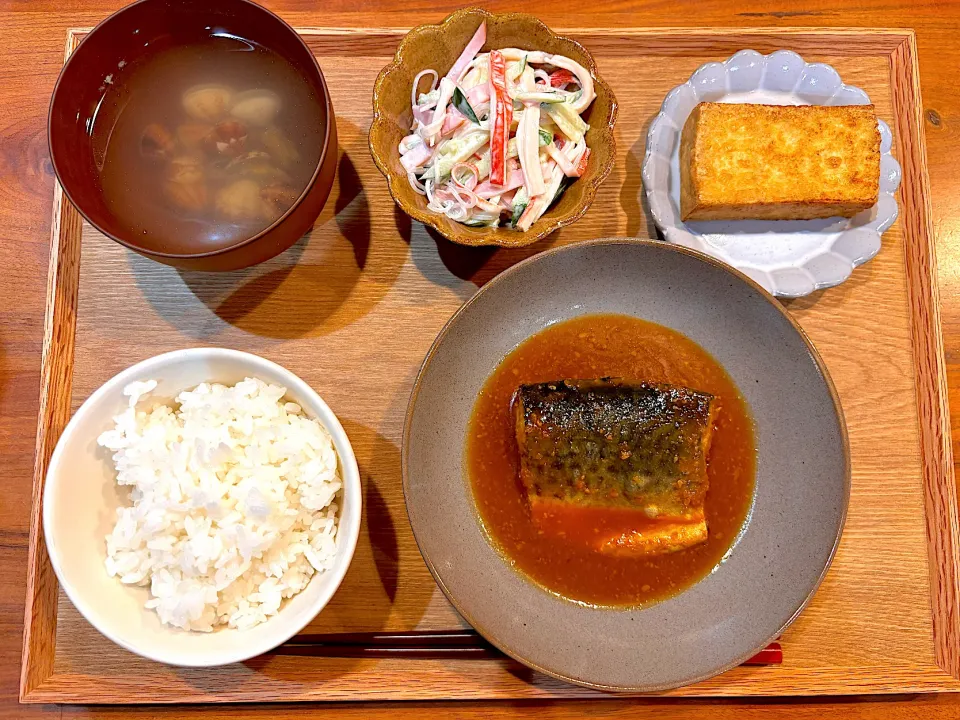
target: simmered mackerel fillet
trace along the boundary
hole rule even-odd
[[[707,540],[704,502],[708,484],[706,464],[717,405],[711,395],[682,387],[662,384],[631,383],[605,378],[597,380],[566,380],[519,386],[515,400],[516,430],[520,456],[520,477],[527,494],[533,516],[546,530],[582,540],[601,553],[617,555],[652,555],[676,551]]]

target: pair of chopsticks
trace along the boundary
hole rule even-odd
[[[389,658],[442,659],[484,659],[503,658],[503,654],[480,636],[476,631],[466,629],[453,631],[429,631],[373,632],[313,635],[307,634],[297,636],[275,650],[272,654],[316,657],[381,659]],[[743,663],[749,666],[782,664],[782,648],[780,642],[774,642]]]

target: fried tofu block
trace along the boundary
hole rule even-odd
[[[744,219],[791,220],[852,216],[876,204],[879,190],[880,139],[874,106],[778,106],[743,104],[701,103],[695,107],[682,129],[680,151],[681,195],[681,219],[686,220],[735,220]]]

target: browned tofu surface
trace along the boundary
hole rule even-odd
[[[692,112],[682,130],[680,152],[681,190],[681,218],[685,220],[776,219],[781,220],[823,218],[837,216],[850,217],[876,204],[879,190],[880,139],[874,106],[782,106],[712,103],[700,103]]]

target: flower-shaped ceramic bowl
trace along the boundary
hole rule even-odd
[[[374,87],[373,100],[373,119],[369,135],[370,151],[377,166],[386,178],[391,195],[402,210],[415,219],[435,229],[449,240],[464,245],[495,245],[513,247],[529,245],[580,218],[592,203],[599,187],[613,167],[615,156],[614,126],[618,107],[613,92],[599,75],[594,60],[586,49],[577,42],[557,35],[536,18],[523,14],[493,14],[478,8],[465,8],[450,15],[440,25],[422,25],[410,31],[402,41],[392,62],[381,71]],[[591,154],[586,172],[570,186],[553,207],[523,233],[507,228],[471,228],[428,210],[425,198],[413,190],[400,163],[399,141],[409,133],[412,122],[411,89],[414,78],[422,69],[433,68],[443,75],[451,67],[483,21],[487,23],[487,40],[483,50],[512,47],[565,55],[587,68],[593,77],[597,97],[583,116],[590,128],[585,135]]]
[[[878,121],[881,141],[879,196],[877,205],[853,217],[795,221],[767,221],[757,220],[682,222],[679,211],[679,135],[690,113],[699,102],[759,103],[781,105],[870,105],[869,97],[862,89],[844,84],[833,67],[820,63],[806,63],[798,54],[783,50],[765,56],[753,50],[742,50],[725,61],[704,64],[685,83],[670,90],[650,127],[642,172],[644,188],[653,219],[668,241],[707,253],[739,269],[776,296],[797,297],[841,283],[849,277],[855,267],[873,258],[881,248],[881,234],[892,225],[899,213],[895,196],[901,177],[900,164],[891,156],[892,134],[884,121]]]

